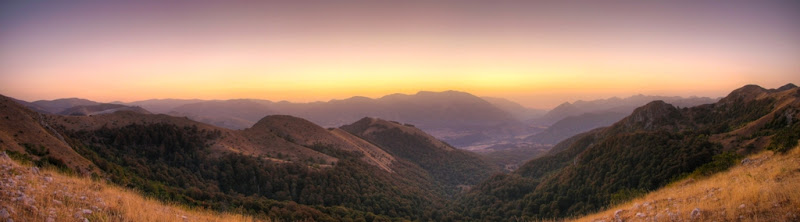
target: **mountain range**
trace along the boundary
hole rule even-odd
[[[347,220],[383,221],[390,220],[481,221],[532,220],[544,218],[563,218],[586,214],[630,199],[688,177],[699,178],[719,172],[739,163],[742,157],[767,150],[783,153],[796,146],[800,135],[800,89],[791,84],[772,90],[749,84],[734,91],[717,102],[693,107],[679,107],[660,100],[647,103],[611,125],[567,138],[510,173],[500,173],[497,165],[474,153],[457,148],[428,133],[416,124],[375,117],[363,117],[341,126],[327,128],[303,118],[286,115],[269,115],[262,117],[250,127],[235,130],[195,121],[189,118],[122,110],[83,115],[49,114],[35,111],[8,97],[0,96],[0,148],[12,158],[23,163],[102,180],[133,189],[160,200],[220,211],[236,211],[260,217],[282,220],[342,221]],[[439,107],[440,112],[490,103],[475,101],[467,104],[453,103]],[[510,144],[491,148],[499,150],[538,146]],[[450,92],[440,96],[457,100],[467,98],[464,94]],[[389,97],[399,100],[413,95]],[[474,112],[464,111],[460,115],[470,116]],[[368,104],[373,100],[355,99]]]
[[[635,107],[650,99],[667,99],[688,106],[713,100],[708,98],[687,98],[638,95],[623,99],[616,98],[563,104],[548,114],[543,110],[529,109],[506,99],[487,97],[480,98],[470,94],[456,91],[422,92],[412,95],[394,94],[375,99],[360,97],[324,102],[304,103],[276,102],[252,99],[218,100],[202,100],[158,99],[124,103],[105,104],[77,98],[61,99],[49,101],[43,100],[33,102],[17,101],[38,112],[68,115],[93,115],[124,110],[146,113],[150,110],[156,113],[185,117],[201,122],[230,129],[244,129],[252,126],[265,115],[289,115],[301,117],[324,127],[337,127],[357,120],[366,115],[409,123],[458,148],[475,151],[489,159],[496,165],[509,170],[515,169],[525,161],[537,156],[562,140],[592,129],[609,125],[623,118]],[[564,107],[572,107],[572,113],[586,112],[564,118],[549,126],[541,125],[535,122],[552,117],[569,108]]]
[[[164,113],[177,116],[185,116],[201,122],[232,129],[243,129],[251,126],[263,116],[276,114],[291,115],[303,118],[325,127],[336,127],[353,122],[365,116],[370,116],[413,124],[440,139],[461,148],[470,149],[480,149],[500,143],[507,143],[516,141],[518,137],[529,137],[522,142],[545,144],[554,144],[565,138],[599,127],[606,126],[629,114],[634,108],[655,100],[663,100],[679,106],[693,106],[702,104],[713,103],[714,99],[703,97],[693,97],[689,98],[639,95],[622,99],[618,98],[570,103],[565,103],[548,112],[527,108],[506,99],[487,97],[481,98],[467,93],[454,91],[434,92],[423,91],[413,95],[393,94],[374,99],[363,97],[354,97],[347,99],[308,103],[273,102],[267,100],[245,99],[204,101],[198,100],[148,100],[129,103],[125,105],[139,106],[157,113]]]
[[[266,100],[248,99],[202,101],[194,100],[148,100],[129,103],[124,105],[140,106],[157,113],[163,113],[176,116],[185,116],[198,121],[231,129],[242,129],[250,127],[262,117],[268,115],[291,115],[306,119],[323,127],[337,127],[354,122],[366,116],[388,119],[412,124],[439,138],[459,147],[480,143],[492,143],[492,141],[507,139],[516,136],[530,134],[531,130],[509,113],[476,96],[466,93],[453,91],[437,92],[423,91],[413,95],[393,94],[375,99],[363,97],[354,97],[346,99],[307,103],[275,102]]]
[[[275,115],[263,117],[251,127],[241,130],[232,130],[198,122],[182,117],[143,113],[128,110],[81,116],[37,113],[3,96],[0,105],[3,116],[0,134],[1,149],[15,159],[42,167],[53,167],[77,174],[106,180],[122,186],[134,188],[161,199],[220,210],[232,205],[245,206],[250,211],[288,220],[309,219],[327,221],[336,221],[348,218],[392,218],[419,219],[427,212],[441,207],[445,200],[487,177],[498,169],[474,154],[453,147],[410,125],[374,118],[366,118],[341,128],[324,128],[307,120],[291,116]]]
[[[627,98],[614,98],[586,101],[577,101],[573,103],[564,103],[549,111],[539,118],[528,120],[529,123],[536,124],[543,124],[549,126],[544,130],[524,139],[525,142],[540,144],[555,144],[567,138],[596,128],[609,126],[629,115],[634,109],[650,102],[659,100],[680,107],[692,107],[704,104],[710,104],[715,102],[719,99],[713,99],[706,97],[688,97],[690,98],[676,97],[635,95]]]
[[[626,200],[638,193],[643,193],[657,189],[689,175],[707,175],[723,170],[734,163],[742,156],[766,150],[783,152],[796,146],[800,135],[800,121],[795,121],[800,115],[800,90],[794,85],[769,90],[755,85],[749,85],[733,91],[717,103],[680,108],[662,101],[654,101],[635,109],[630,115],[608,127],[596,129],[567,139],[559,143],[544,155],[526,163],[511,174],[497,175],[482,183],[461,198],[453,209],[467,220],[501,220],[509,218],[560,218],[592,212],[619,201]]]
[[[679,107],[690,107],[705,104],[715,103],[719,99],[714,99],[706,97],[689,97],[687,98],[675,96],[671,97],[663,96],[652,96],[640,94],[625,98],[611,97],[613,98],[587,101],[579,100],[572,103],[567,102],[563,103],[544,114],[543,117],[530,121],[537,124],[550,125],[566,117],[580,115],[586,113],[599,113],[608,112],[621,113],[627,115],[631,113],[636,108],[646,104],[652,101],[661,100]]]
[[[124,103],[103,104],[89,100],[73,98],[48,101],[42,100],[33,102],[17,101],[38,112],[68,115],[91,115],[123,109],[144,113],[148,111],[176,116],[185,116],[194,120],[230,129],[246,129],[266,115],[289,115],[301,117],[324,127],[336,127],[353,122],[365,116],[370,116],[410,123],[443,140],[459,148],[477,150],[498,144],[517,143],[527,143],[551,145],[571,136],[599,127],[607,126],[627,115],[635,108],[653,100],[663,100],[679,106],[693,106],[716,101],[705,97],[692,97],[688,98],[638,95],[622,99],[616,98],[588,101],[577,101],[573,103],[565,103],[550,111],[527,108],[506,99],[489,97],[478,97],[467,93],[454,91],[434,92],[423,91],[413,95],[393,94],[375,99],[363,97],[354,97],[347,99],[308,103],[275,102],[255,99],[207,100],[156,99]]]

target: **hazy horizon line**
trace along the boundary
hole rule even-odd
[[[27,102],[50,101],[65,99],[82,99],[100,103],[105,103],[109,104],[118,103],[127,104],[152,100],[188,100],[211,101],[251,100],[259,100],[277,103],[286,102],[300,104],[323,103],[335,101],[341,101],[356,98],[365,98],[375,100],[394,95],[400,95],[411,96],[426,92],[437,93],[454,92],[465,93],[483,99],[487,98],[504,99],[520,105],[528,109],[550,110],[562,104],[567,103],[573,104],[580,101],[588,102],[588,101],[616,99],[627,99],[638,96],[653,97],[669,97],[692,98],[704,98],[717,99],[722,98],[726,95],[718,96],[706,96],[692,95],[688,96],[657,94],[634,93],[623,96],[618,95],[606,97],[594,97],[591,99],[580,99],[566,100],[552,107],[539,107],[529,106],[519,101],[507,97],[493,96],[482,96],[467,91],[455,90],[421,90],[414,93],[401,93],[401,92],[385,94],[381,96],[374,97],[374,96],[355,95],[342,98],[335,98],[327,100],[304,101],[300,101],[285,99],[274,99],[250,97],[242,97],[222,98],[218,99],[193,97],[194,98],[165,97],[134,100],[127,101],[123,100],[96,100],[89,97],[62,97],[51,99],[40,99],[30,100],[22,99],[4,94],[5,96],[20,100]]]

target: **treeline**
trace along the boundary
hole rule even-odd
[[[340,160],[331,168],[314,168],[298,163],[279,164],[256,157],[230,153],[211,152],[208,147],[209,143],[221,135],[218,131],[199,130],[195,127],[181,127],[169,124],[143,125],[135,124],[118,128],[102,128],[97,130],[69,132],[73,145],[78,152],[92,161],[105,172],[108,180],[121,185],[141,190],[159,199],[179,202],[191,205],[221,210],[239,209],[247,213],[278,219],[291,220],[313,219],[320,221],[359,220],[419,219],[434,204],[439,202],[436,195],[421,189],[415,185],[426,183],[419,181],[403,181],[396,176],[386,175],[376,168],[357,159],[358,155],[346,153],[334,153]],[[319,150],[329,152],[339,152],[325,147],[313,147]]]
[[[764,148],[779,151],[784,151],[795,146],[800,138],[800,121],[793,119],[799,111],[792,107],[777,111],[773,119],[748,137],[738,139],[741,143],[765,136],[771,136],[767,147],[734,147],[730,150],[724,150],[721,144],[711,142],[710,137],[715,134],[730,132],[775,111],[775,99],[770,98],[746,101],[740,98],[731,98],[729,103],[720,103],[676,110],[663,114],[667,119],[652,113],[647,115],[657,116],[647,130],[619,124],[573,137],[557,145],[546,155],[528,162],[512,174],[494,176],[477,186],[470,192],[460,197],[449,209],[457,212],[456,217],[447,219],[490,221],[518,219],[531,220],[546,218],[561,218],[593,212],[611,204],[628,200],[687,176],[706,176],[725,170],[739,162],[742,157],[737,151],[748,153]]]
[[[367,135],[363,135],[364,130],[371,126],[360,125],[361,120],[355,124],[341,128],[345,130],[383,148],[390,153],[395,156],[406,159],[418,165],[430,173],[431,177],[444,185],[446,191],[452,196],[459,192],[458,185],[474,185],[487,178],[493,173],[498,172],[497,167],[484,161],[481,157],[476,154],[466,151],[453,148],[453,150],[448,150],[444,147],[436,147],[428,138],[421,135],[411,134],[407,133],[400,129],[378,125],[372,127],[383,127],[384,129],[371,132]]]
[[[66,164],[61,158],[51,155],[49,149],[42,145],[37,145],[29,143],[20,143],[19,145],[24,148],[25,152],[18,152],[11,150],[2,150],[5,152],[12,158],[23,163],[33,164],[38,167],[47,167],[56,169],[64,173],[69,174],[73,174],[76,172]]]
[[[528,219],[541,218],[557,218],[588,213],[608,205],[614,200],[625,200],[630,197],[631,191],[650,191],[665,185],[681,175],[688,174],[709,161],[721,149],[720,145],[711,143],[701,136],[671,133],[663,131],[658,132],[639,132],[615,136],[590,145],[578,146],[585,149],[571,159],[567,159],[570,150],[551,157],[533,161],[512,175],[493,177],[459,200],[462,205],[456,209],[469,218],[482,220],[501,220],[505,218],[520,217]],[[550,165],[561,166],[561,169],[549,169]],[[589,141],[588,137],[577,141],[577,143]],[[533,173],[525,169],[534,169]]]

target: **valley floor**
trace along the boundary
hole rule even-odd
[[[0,153],[0,220],[5,221],[176,221],[256,221],[256,219],[241,215],[192,209],[176,205],[168,204],[144,197],[133,191],[84,178],[66,176],[52,170],[48,170],[22,165],[12,160],[4,153]]]
[[[601,212],[576,219],[576,221],[730,221],[800,221],[800,148],[796,147],[787,153],[783,154],[766,151],[746,158],[738,165],[728,171],[720,173],[704,179],[687,179],[679,181],[657,191],[650,193],[645,196]]]

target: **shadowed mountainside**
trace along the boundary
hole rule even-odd
[[[741,161],[733,162],[736,166],[728,171],[708,177],[698,178],[690,178],[677,181],[663,188],[600,212],[587,216],[576,218],[575,221],[620,220],[671,221],[796,221],[800,219],[797,207],[800,203],[800,193],[796,192],[800,187],[800,148],[796,147],[787,153],[783,154],[767,151],[750,156]]]
[[[187,209],[185,205],[169,204],[145,197],[141,193],[131,190],[122,188],[100,181],[65,175],[60,171],[52,169],[35,167],[18,163],[4,153],[0,152],[0,180],[3,184],[0,188],[0,219],[11,221],[70,221],[87,219],[91,221],[176,221],[271,221],[267,218],[254,218],[234,213],[222,213],[199,209]]]
[[[430,173],[432,177],[450,187],[474,185],[498,170],[496,167],[486,162],[476,154],[457,149],[427,134],[412,125],[405,125],[395,122],[374,118],[364,118],[352,124],[343,126],[340,128],[383,148],[388,152],[400,158],[406,159],[420,166]]]
[[[686,98],[675,96],[673,97],[659,96],[635,95],[627,98],[623,98],[613,97],[614,98],[586,101],[579,100],[572,103],[566,102],[549,111],[540,118],[532,121],[539,124],[550,125],[566,117],[579,115],[587,113],[604,113],[612,112],[627,115],[631,113],[636,108],[646,104],[652,101],[659,100],[666,102],[679,107],[691,107],[704,104],[708,104],[716,102],[718,100],[705,97],[692,97]]]
[[[92,173],[94,167],[91,162],[74,151],[65,140],[63,135],[54,129],[47,121],[48,115],[38,113],[26,108],[19,104],[13,99],[0,95],[0,146],[3,150],[7,150],[11,156],[18,155],[29,154],[26,158],[30,161],[34,162],[38,165],[51,165],[71,169],[77,173],[86,174]]]
[[[171,115],[188,117],[195,120],[232,129],[243,129],[251,126],[263,116],[279,114],[296,116],[310,121],[324,127],[336,127],[354,122],[366,116],[393,120],[413,124],[438,138],[442,139],[460,147],[483,143],[492,144],[498,141],[511,139],[520,135],[528,135],[534,130],[522,123],[507,112],[476,96],[466,93],[453,91],[435,92],[423,91],[413,95],[393,94],[375,99],[363,97],[353,97],[349,99],[307,103],[274,102],[266,100],[246,99],[204,101],[180,105],[166,112]],[[150,103],[162,101],[142,101],[132,103],[146,108],[152,106]]]
[[[237,206],[246,214],[283,220],[341,221],[346,220],[420,220],[497,221],[515,219],[564,218],[589,213],[610,205],[623,202],[687,177],[698,179],[723,171],[741,160],[743,156],[768,150],[782,155],[797,145],[800,133],[800,89],[792,85],[770,90],[749,84],[732,92],[717,103],[679,108],[663,101],[650,102],[608,127],[596,129],[565,139],[540,157],[527,162],[511,174],[494,174],[498,167],[475,154],[455,148],[413,125],[375,118],[364,118],[339,128],[325,128],[301,118],[282,115],[262,117],[253,126],[242,130],[232,130],[194,121],[187,118],[122,111],[81,116],[68,116],[37,113],[5,97],[0,102],[0,148],[17,161],[74,172],[138,190],[144,194],[161,200],[229,212],[231,206]],[[544,147],[508,143],[490,148],[495,151],[536,148],[529,155],[536,156]],[[709,216],[716,211],[703,206]]]
[[[539,132],[524,139],[524,142],[539,144],[554,144],[573,136],[596,128],[609,126],[630,114],[635,108],[655,100],[661,100],[679,107],[689,107],[716,102],[716,100],[705,97],[691,97],[687,98],[679,97],[649,96],[638,95],[622,99],[616,97],[608,99],[588,101],[577,101],[573,103],[564,103],[555,108],[540,118],[528,121],[529,123],[550,125],[544,131]]]
[[[795,87],[788,87],[783,90],[767,90],[758,86],[748,85],[732,92],[717,103],[679,109],[662,101],[655,101],[637,109],[629,116],[607,128],[601,128],[569,138],[558,144],[544,156],[530,161],[511,174],[494,176],[481,184],[459,200],[455,209],[468,218],[483,220],[501,220],[511,218],[541,218],[564,217],[588,213],[606,206],[613,201],[621,201],[635,194],[660,188],[672,181],[690,174],[709,174],[725,168],[722,161],[767,149],[781,152],[796,145],[800,134],[800,121],[795,121],[800,115],[800,90]],[[494,203],[484,205],[476,203]]]
[[[85,105],[75,106],[64,110],[56,114],[64,115],[83,116],[111,113],[119,111],[128,111],[140,113],[145,114],[150,114],[150,112],[140,107],[134,107],[116,104],[111,104],[106,103],[102,104],[90,105]]]
[[[51,164],[69,171],[76,171],[123,186],[139,190],[149,196],[184,204],[219,210],[228,210],[228,206],[242,206],[247,213],[283,220],[315,220],[319,221],[413,219],[429,218],[427,213],[439,208],[460,189],[457,185],[470,186],[488,176],[488,170],[480,165],[480,161],[464,163],[460,166],[450,166],[449,171],[461,173],[450,176],[417,163],[432,163],[395,156],[389,151],[391,147],[383,147],[337,128],[325,129],[304,119],[288,116],[266,116],[246,130],[231,130],[193,121],[187,118],[122,111],[85,116],[71,116],[40,114],[23,107],[10,99],[6,99],[2,111],[9,123],[1,126],[2,150],[15,153],[12,157],[41,166],[49,166],[49,159],[64,160],[62,164]],[[425,138],[412,143],[422,149],[449,149],[455,156],[438,156],[437,161],[448,162],[447,158],[474,157],[474,155],[451,147],[420,130],[416,130],[411,138]],[[52,134],[62,135],[63,140],[52,138],[43,125],[51,128]],[[29,142],[31,149],[25,145],[7,145]],[[21,136],[18,130],[35,137]],[[29,130],[19,126],[32,126]],[[386,142],[393,138],[381,138]]]
[[[586,113],[575,116],[570,116],[556,122],[552,125],[548,127],[543,131],[525,138],[523,141],[540,144],[555,144],[565,139],[581,133],[589,131],[596,128],[608,126],[618,121],[626,116],[626,114],[615,112],[601,112],[599,113]]]
[[[100,104],[100,103],[84,99],[76,98],[64,98],[66,99],[46,100],[41,100],[28,103],[24,103],[23,105],[27,105],[31,107],[35,110],[42,110],[48,113],[59,113],[67,109],[78,106],[89,106],[96,105]]]
[[[496,107],[505,111],[509,113],[517,119],[521,121],[526,121],[538,118],[542,116],[547,113],[547,110],[527,108],[519,104],[504,98],[488,97],[480,97],[490,103]]]

